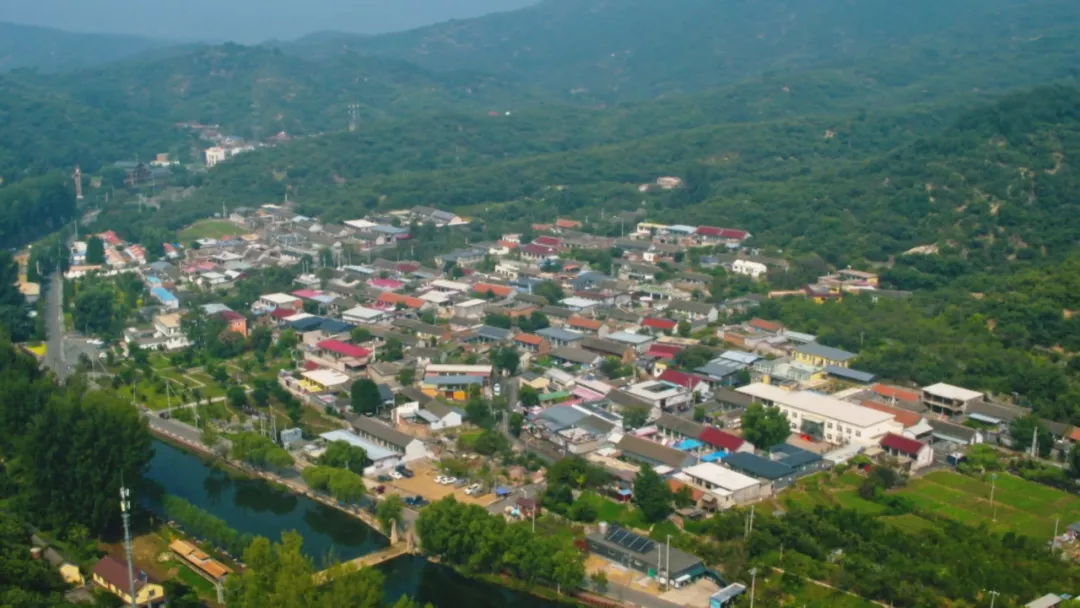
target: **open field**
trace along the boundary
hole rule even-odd
[[[230,221],[224,220],[205,219],[197,222],[185,228],[179,232],[178,237],[184,243],[195,240],[205,238],[210,238],[217,239],[224,236],[241,234],[245,232]]]
[[[1055,518],[1060,518],[1062,531],[1067,524],[1080,520],[1080,497],[1004,473],[998,475],[994,497],[995,508],[990,502],[991,481],[948,471],[935,471],[922,477],[914,479],[895,493],[911,500],[919,509],[974,526],[985,524],[996,532],[1014,532],[1038,538],[1048,538],[1053,534]],[[798,486],[782,493],[775,501],[782,505],[808,507],[821,506],[853,509],[873,516],[887,510],[883,505],[861,498],[856,491],[861,476],[850,471],[838,478],[827,475],[814,475],[799,482]],[[914,514],[898,515],[881,515],[882,520],[908,531],[917,531],[940,527],[935,521]]]

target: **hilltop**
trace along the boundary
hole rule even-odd
[[[64,72],[108,63],[135,56],[148,51],[164,48],[175,44],[168,41],[125,35],[75,33],[51,28],[0,22],[0,72],[22,68],[31,68],[45,72]]]

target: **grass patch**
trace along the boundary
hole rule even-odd
[[[210,238],[217,239],[226,236],[242,234],[244,231],[228,220],[205,219],[197,222],[181,230],[178,234],[178,238],[184,243],[204,238]]]

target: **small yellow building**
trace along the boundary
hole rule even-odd
[[[126,604],[131,604],[130,584],[128,576],[127,563],[110,556],[104,556],[94,567],[92,573],[92,580],[94,584],[106,590],[120,598]],[[165,601],[165,596],[163,587],[149,578],[148,574],[137,568],[134,571],[135,602],[136,606],[154,606],[163,605]]]
[[[851,360],[857,357],[856,354],[840,349],[829,347],[812,342],[798,346],[794,352],[794,359],[798,362],[820,368],[831,366],[848,368]]]

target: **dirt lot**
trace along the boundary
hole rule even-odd
[[[706,579],[700,579],[689,586],[679,589],[669,591],[660,595],[661,599],[671,602],[680,606],[684,606],[690,608],[705,608],[709,606],[709,597],[720,589],[713,581]]]
[[[480,505],[485,508],[497,500],[496,496],[492,493],[476,498],[466,495],[465,489],[436,483],[435,478],[439,473],[427,462],[415,462],[410,464],[410,469],[415,472],[415,477],[396,480],[386,485],[390,488],[395,489],[400,493],[408,495],[419,495],[430,501],[435,501],[454,494],[456,500],[463,503]]]

